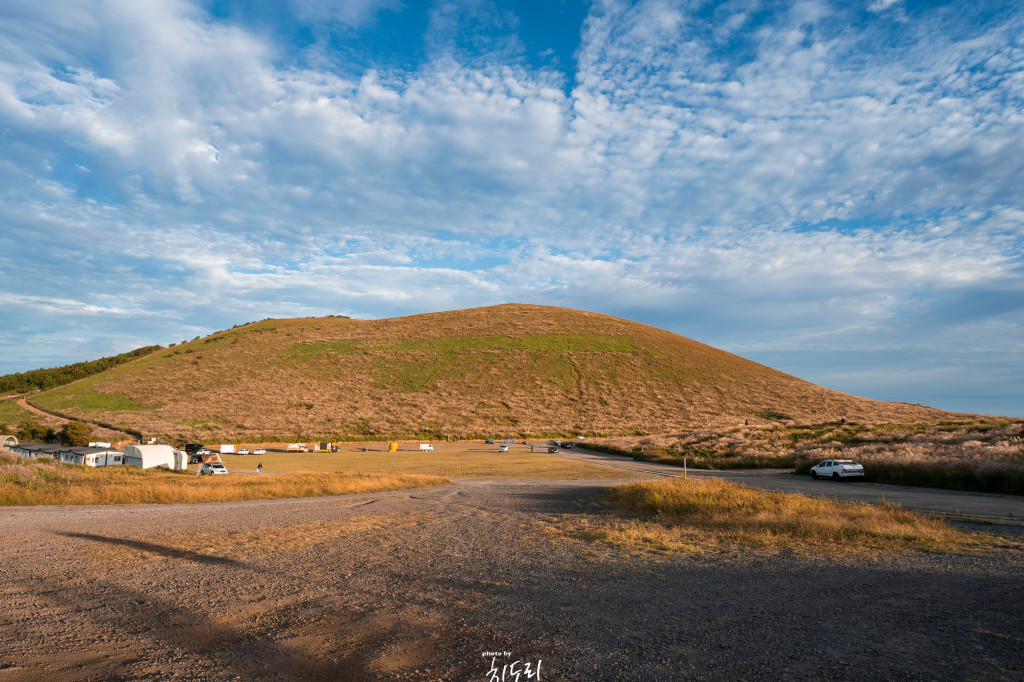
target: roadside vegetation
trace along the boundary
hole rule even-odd
[[[681,465],[685,456],[687,466],[697,469],[767,468],[793,468],[797,474],[807,474],[813,465],[825,459],[852,459],[864,465],[868,481],[890,484],[1024,495],[1024,420],[897,425],[835,422],[809,425],[746,426],[720,430],[703,430],[674,435],[605,439],[587,443],[588,447],[631,456],[641,460]]]
[[[300,472],[278,475],[215,476],[199,477],[190,472],[173,472],[157,468],[144,470],[126,466],[95,468],[62,464],[46,458],[27,460],[15,455],[0,454],[0,505],[9,506],[39,505],[70,505],[219,502],[265,499],[330,496],[443,485],[450,482],[443,477],[414,474],[380,473],[322,473]]]
[[[700,554],[727,551],[761,554],[789,553],[803,556],[832,557],[920,552],[955,552],[984,550],[1007,541],[988,534],[964,532],[945,523],[891,504],[874,505],[760,490],[718,479],[679,478],[652,482],[640,482],[613,487],[605,495],[614,510],[610,515],[591,515],[567,519],[555,526],[555,532],[624,549],[671,553]]]

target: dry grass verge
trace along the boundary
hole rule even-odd
[[[587,443],[590,448],[633,456],[637,459],[682,466],[684,455],[689,466],[696,469],[773,468],[794,468],[797,473],[808,474],[811,466],[825,459],[839,458],[854,459],[864,465],[868,482],[1020,495],[1024,494],[1024,420],[1003,421],[949,422],[938,424],[895,424],[829,423],[800,425],[746,426],[720,430],[703,430],[660,436],[598,439]]]
[[[606,498],[624,512],[610,517],[583,517],[569,522],[565,530],[571,536],[629,549],[698,554],[730,549],[769,554],[784,552],[807,556],[850,556],[892,553],[978,551],[1006,541],[987,534],[966,532],[892,504],[873,505],[765,491],[717,479],[695,480],[691,478],[621,485],[608,490]]]
[[[142,470],[131,467],[92,468],[67,465],[45,460],[25,460],[16,456],[0,456],[0,505],[68,505],[217,502],[342,495],[441,485],[451,482],[443,477],[409,474],[366,473],[362,474],[298,472],[278,475],[238,475],[201,477],[191,474],[155,469]]]

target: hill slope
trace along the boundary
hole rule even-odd
[[[425,437],[534,436],[565,433],[606,434],[664,433],[714,425],[784,419],[806,422],[847,419],[869,422],[937,422],[957,415],[915,405],[871,401],[826,389],[672,333],[610,316],[553,307],[513,304],[378,320],[356,320],[332,317],[260,321],[173,347],[68,386],[37,395],[33,401],[45,408],[167,437],[248,440]]]

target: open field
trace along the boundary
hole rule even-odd
[[[335,317],[259,321],[169,348],[31,398],[36,405],[71,418],[85,418],[172,441],[377,440],[388,438],[452,439],[667,433],[740,424],[816,423],[845,416],[860,422],[934,423],[955,418],[971,418],[917,405],[873,401],[829,390],[673,333],[610,316],[546,306],[504,305],[380,320],[353,320]]]
[[[0,454],[0,505],[83,505],[222,502],[246,500],[328,496],[393,490],[447,484],[448,480],[437,476],[391,473],[296,473],[273,476],[217,476],[201,477],[185,472],[173,472],[158,468],[144,470],[126,466],[95,468],[62,464],[48,459],[26,460],[16,455]]]
[[[781,552],[765,556],[727,537],[717,548],[699,554],[634,552],[604,543],[544,531],[578,517],[612,514],[599,500],[606,483],[583,481],[466,479],[449,486],[357,496],[188,505],[2,508],[0,512],[0,603],[0,679],[256,679],[461,680],[488,679],[492,651],[510,652],[507,662],[541,662],[544,680],[796,679],[804,680],[953,679],[1019,679],[1024,669],[1024,615],[1015,596],[1024,570],[1024,552],[1009,538],[983,550],[816,558]]]
[[[22,408],[12,399],[4,399],[0,401],[0,427],[6,425],[10,431],[4,431],[4,433],[8,433],[12,431],[16,431],[18,426],[32,418],[33,414]]]
[[[577,480],[606,480],[612,478],[642,479],[650,476],[637,472],[626,472],[597,465],[552,457],[546,453],[546,446],[533,453],[523,444],[509,444],[510,452],[500,453],[497,445],[484,445],[478,442],[436,443],[434,452],[420,452],[414,444],[403,444],[398,452],[386,452],[383,443],[343,444],[339,453],[303,453],[269,452],[264,455],[221,455],[229,471],[254,472],[261,461],[266,473],[302,471],[358,473],[380,472],[431,475],[452,478],[474,477],[485,478],[527,478]],[[359,448],[374,448],[363,453]]]

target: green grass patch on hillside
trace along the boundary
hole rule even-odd
[[[134,412],[152,410],[154,406],[138,403],[126,397],[112,394],[104,394],[95,392],[92,387],[94,380],[89,379],[70,386],[43,393],[33,398],[33,402],[46,409],[56,411],[64,411],[70,409],[77,409],[84,413],[129,411]]]
[[[430,339],[411,339],[390,345],[388,349],[395,352],[410,351],[429,351],[445,353],[464,351],[537,350],[567,352],[631,352],[635,350],[631,341],[625,337],[598,335],[560,334],[526,334],[515,336],[506,336],[454,337]]]
[[[474,337],[454,337],[409,339],[393,343],[384,340],[354,339],[335,341],[317,341],[296,343],[289,346],[282,353],[285,357],[302,359],[323,354],[346,354],[370,351],[392,353],[424,352],[445,354],[472,351],[489,352],[511,350],[570,352],[634,352],[635,348],[629,338],[603,335],[559,334],[527,334],[518,336],[506,336],[494,335]]]
[[[678,552],[697,554],[721,550],[774,554],[782,551],[813,557],[918,552],[978,551],[988,549],[1006,541],[984,533],[967,533],[941,522],[891,504],[874,505],[762,490],[718,479],[676,479],[620,485],[609,490],[605,498],[621,512],[603,516],[575,516],[552,529],[582,539],[605,543],[619,547],[667,553]]]
[[[33,418],[33,414],[25,410],[11,400],[0,400],[0,426],[7,425],[10,429]]]

